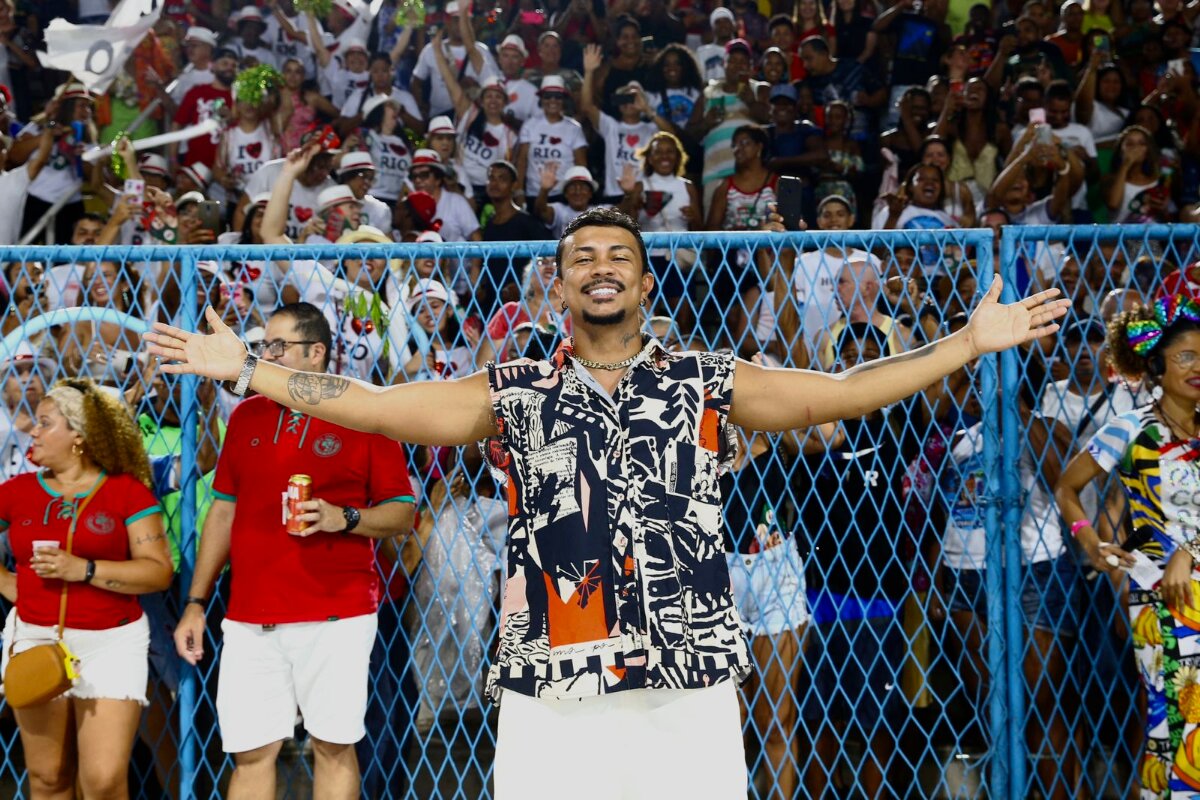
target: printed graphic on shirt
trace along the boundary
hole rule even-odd
[[[507,579],[502,603],[499,657],[489,676],[489,692],[505,687],[527,695],[554,698],[581,697],[641,687],[699,687],[740,675],[747,662],[740,620],[733,603],[721,532],[720,469],[736,447],[725,427],[732,377],[732,359],[710,354],[667,354],[652,341],[614,397],[618,408],[608,408],[576,373],[566,343],[550,362],[517,361],[488,371],[500,435],[484,449],[493,467],[505,474],[510,517]]]

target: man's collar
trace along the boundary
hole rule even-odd
[[[658,339],[650,335],[642,334],[643,342],[643,347],[630,365],[630,370],[644,364],[658,373],[666,369],[666,358],[667,352]],[[559,346],[550,358],[551,365],[557,370],[564,370],[574,355],[574,337],[568,337],[563,339]]]

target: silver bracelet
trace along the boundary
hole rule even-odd
[[[1182,545],[1182,549],[1190,555],[1193,560],[1195,566],[1200,565],[1200,537],[1189,540]]]
[[[232,389],[233,394],[240,397],[244,396],[256,368],[259,359],[253,354],[247,353],[241,372],[235,384]]]

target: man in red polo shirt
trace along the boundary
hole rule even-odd
[[[377,629],[376,614],[381,595],[372,539],[385,539],[411,530],[414,514],[413,495],[402,447],[384,437],[353,431],[319,420],[262,396],[238,404],[230,419],[214,482],[215,500],[206,520],[187,606],[174,636],[180,656],[194,665],[203,656],[204,609],[217,577],[228,562],[232,569],[229,607],[223,625],[223,652],[216,705],[225,752],[233,752],[236,766],[228,795],[232,800],[275,796],[276,758],[284,740],[292,736],[297,706],[315,746],[314,796],[328,798],[358,798],[360,779],[354,744],[364,736],[370,657]],[[322,311],[309,303],[281,307],[268,321],[260,357],[293,369],[324,371],[329,363],[332,334]],[[286,531],[285,492],[290,475],[303,473],[312,477],[313,499],[306,504],[308,528],[297,536]]]

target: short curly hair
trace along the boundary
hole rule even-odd
[[[144,447],[140,430],[128,408],[118,399],[102,390],[90,380],[82,378],[67,378],[57,382],[56,387],[64,386],[75,389],[83,395],[84,425],[86,432],[77,432],[84,436],[84,450],[88,457],[109,475],[129,474],[152,491],[152,483],[149,459]]]
[[[1200,323],[1181,318],[1164,330],[1162,336],[1152,351],[1144,356],[1137,353],[1129,343],[1126,330],[1131,323],[1156,320],[1153,305],[1139,304],[1115,316],[1108,324],[1106,344],[1110,361],[1119,374],[1131,380],[1138,380],[1144,377],[1156,383],[1161,379],[1161,368],[1156,370],[1152,366],[1156,354],[1160,354],[1176,339],[1187,332],[1200,331]]]

